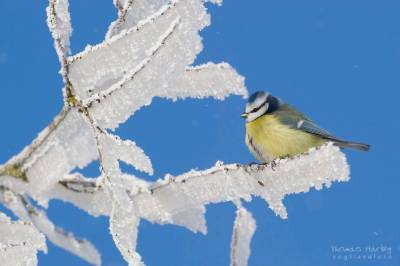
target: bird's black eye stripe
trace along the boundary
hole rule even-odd
[[[252,109],[251,113],[257,112],[259,110],[264,106],[265,106],[267,102],[266,100],[263,104],[256,108]]]

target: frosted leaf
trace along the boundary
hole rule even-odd
[[[17,195],[10,190],[0,186],[0,202],[4,204],[9,209],[22,220],[26,222],[32,222],[36,229],[42,233],[54,244],[95,265],[100,265],[101,261],[100,255],[94,246],[89,241],[76,238],[72,233],[68,233],[54,226],[43,211],[31,205],[28,199],[22,196]]]
[[[21,196],[18,196],[13,192],[7,188],[3,186],[0,186],[0,203],[1,203],[7,208],[12,211],[14,215],[18,217],[21,220],[26,222],[30,222],[30,217],[28,212],[21,200]]]
[[[120,33],[120,34],[96,46],[87,48],[84,52],[69,58],[69,77],[77,96],[82,99],[85,99],[103,91],[113,91],[112,86],[117,86],[118,83],[129,78],[141,69],[142,65],[150,59],[155,50],[159,49],[165,40],[175,28],[179,20],[179,16],[175,10],[174,5],[169,5],[165,7],[165,13],[159,13],[145,21],[141,25]]]
[[[248,212],[243,206],[238,206],[236,213],[236,219],[235,219],[233,231],[231,243],[231,266],[246,266],[251,252],[250,248],[251,240],[255,232],[256,228],[256,223],[250,212]]]
[[[117,20],[111,24],[105,38],[110,38],[124,30],[129,29],[139,24],[139,22],[146,19],[155,13],[161,8],[170,2],[170,0],[122,0],[115,3],[119,11],[119,16]]]
[[[66,175],[76,168],[82,168],[98,157],[97,152],[95,139],[92,130],[87,122],[81,114],[75,109],[67,109],[62,112],[54,121],[51,125],[41,132],[35,141],[31,145],[18,155],[7,162],[10,165],[15,164],[19,165],[21,171],[25,172],[26,176],[30,183],[31,189],[38,193],[52,186]]]
[[[207,234],[207,223],[205,217],[206,210],[205,206],[195,207],[192,209],[176,213],[170,216],[170,223],[175,225],[182,226],[187,228],[193,232],[200,232],[204,234]]]
[[[138,229],[140,218],[134,215],[134,211],[128,206],[123,206],[118,202],[114,202],[113,209],[110,219],[110,231],[112,235],[114,241],[119,250],[124,258],[131,266],[135,266],[144,265],[139,254],[135,250],[137,241]]]
[[[209,63],[201,65],[187,68],[183,74],[178,76],[171,84],[167,94],[159,96],[175,100],[179,98],[183,98],[190,97],[199,98],[212,97],[216,99],[222,100],[231,94],[247,96],[247,92],[244,85],[244,78],[239,75],[229,64],[225,63],[213,64],[215,63]]]
[[[31,223],[19,221],[11,221],[9,217],[0,212],[0,260],[2,266],[8,266],[23,265],[32,266],[37,265],[37,259],[36,255],[39,250],[42,251],[47,252],[47,247],[45,241],[45,237],[37,231],[35,227]]]
[[[131,165],[137,169],[143,171],[152,175],[153,171],[150,159],[145,155],[143,150],[137,146],[135,142],[128,140],[122,140],[117,136],[109,133],[105,132],[99,136],[101,145],[102,151],[104,151],[104,156],[107,156],[107,162],[103,161],[103,164],[116,164],[108,167],[118,167],[118,160],[122,160],[126,163]]]
[[[46,236],[51,242],[60,247],[85,260],[94,265],[101,265],[101,259],[100,255],[96,249],[91,243],[84,239],[79,239],[75,237],[72,233],[66,232],[59,228],[55,227],[51,221],[47,217],[45,213],[41,210],[35,209],[34,213],[31,214],[32,221],[37,228],[46,235]]]
[[[172,0],[114,0],[114,4],[117,8],[119,12],[118,19],[110,25],[109,29],[106,35],[108,39],[109,38],[117,34],[123,30],[128,29],[139,24],[143,20],[147,18],[155,13],[162,7]],[[223,0],[208,0],[208,2],[218,5],[222,5]]]
[[[134,79],[124,84],[119,90],[115,90],[113,94],[109,97],[104,98],[100,103],[95,102],[91,107],[91,112],[96,119],[98,123],[104,127],[113,129],[126,120],[132,114],[144,106],[150,104],[153,98],[157,96],[174,100],[190,97],[197,98],[213,97],[221,100],[232,94],[247,96],[247,92],[244,85],[244,79],[231,67],[227,63],[215,64],[210,63],[196,67],[185,68],[183,73],[174,77],[169,76],[164,80],[158,81],[163,75],[158,75],[159,79],[153,78],[151,71],[144,70],[138,75],[147,77],[147,79],[152,79],[153,85],[138,79]],[[139,88],[136,92],[135,88]]]
[[[13,177],[2,176],[0,179],[0,185],[9,188],[11,188],[19,193],[27,194],[34,199],[39,202],[42,206],[46,207],[49,200],[56,199],[74,204],[75,206],[84,210],[93,216],[109,215],[111,211],[111,203],[102,186],[102,178],[84,178],[81,174],[76,173],[74,174],[64,176],[62,181],[54,183],[43,190],[38,191],[29,183],[17,180]]]
[[[118,160],[120,159],[131,163],[140,170],[145,170],[152,171],[150,161],[144,154],[143,151],[132,145],[132,142],[124,142],[112,135],[102,131],[97,137],[99,145],[99,151],[101,158],[102,171],[106,194],[112,201],[114,206],[124,206],[126,213],[131,206],[131,202],[128,196],[128,193],[136,194],[139,190],[148,186],[148,182],[140,179],[135,176],[121,173]]]
[[[190,1],[173,1],[163,6],[149,18],[140,22],[135,27],[122,32],[101,44],[88,49],[82,53],[70,58],[69,77],[78,97],[82,99],[84,104],[89,106],[91,115],[101,127],[114,129],[140,108],[151,103],[152,98],[156,96],[173,99],[189,97],[203,98],[212,96],[218,99],[222,99],[230,94],[247,95],[247,91],[244,86],[244,79],[240,76],[227,64],[208,64],[198,67],[188,67],[193,61],[202,48],[201,39],[198,32],[209,24],[209,18],[201,1],[194,0]]]
[[[72,29],[70,21],[70,14],[68,10],[69,5],[68,0],[49,0],[49,5],[46,10],[47,10],[47,23],[55,43],[56,50],[61,62],[63,62],[63,59],[69,51],[70,41],[70,37],[72,33]]]

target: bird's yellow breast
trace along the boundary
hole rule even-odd
[[[326,141],[319,137],[290,127],[279,122],[277,118],[273,115],[263,115],[253,121],[246,123],[246,143],[251,151],[257,158],[259,160],[263,162],[268,162],[276,158],[280,158],[297,155],[306,152],[312,147],[316,147],[321,145]]]

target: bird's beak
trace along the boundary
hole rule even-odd
[[[248,114],[249,113],[242,113],[241,116],[243,118],[247,118]]]

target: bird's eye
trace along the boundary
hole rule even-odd
[[[267,102],[264,102],[263,104],[258,107],[255,108],[251,110],[251,113],[254,113],[258,111],[264,106],[265,106]]]

